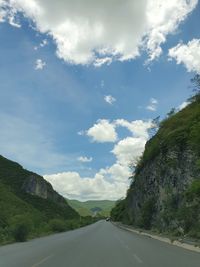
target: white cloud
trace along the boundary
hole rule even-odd
[[[106,95],[104,98],[104,99],[108,104],[112,105],[116,100],[113,96],[109,95]]]
[[[89,158],[85,156],[81,156],[77,158],[77,160],[84,163],[90,162],[94,159],[91,157],[89,157]]]
[[[34,50],[39,50],[37,49],[42,48],[46,46],[47,44],[48,46],[48,42],[47,39],[43,39],[39,45],[40,46],[34,46]]]
[[[17,10],[13,7],[14,8],[10,8],[10,3],[6,0],[0,0],[0,22],[3,22],[8,21],[9,24],[17,28],[20,28],[21,26],[19,22],[19,19],[17,17]]]
[[[107,199],[114,200],[118,199],[125,195],[127,188],[128,190],[128,184],[126,180],[126,182],[116,181],[110,181],[106,177],[106,170],[101,170],[92,177],[82,177],[76,172],[67,172],[50,175],[46,175],[43,177],[52,184],[56,191],[60,192],[64,196],[71,199],[88,200],[90,199],[99,200]]]
[[[85,131],[81,130],[82,131],[78,131],[77,134],[81,136],[85,135]]]
[[[142,154],[144,150],[145,144],[147,140],[148,139],[146,139],[142,137],[128,137],[120,141],[115,145],[113,150],[112,151],[115,156],[116,156],[117,160],[121,165],[125,165],[126,166],[131,163],[134,165],[136,164],[138,159]]]
[[[90,137],[91,137],[94,142],[101,142],[99,143],[108,142],[115,142],[117,139],[117,134],[115,130],[115,126],[108,121],[109,120],[101,119],[103,120],[98,120],[96,124],[95,124],[88,130],[87,130],[86,134]]]
[[[189,72],[193,71],[199,73],[200,75],[200,39],[194,39],[185,44],[183,44],[181,43],[174,47],[169,50],[169,57],[170,59],[174,58],[177,62],[177,64],[184,64],[187,69]]]
[[[175,1],[167,0],[166,1],[160,0],[149,0],[147,8],[147,20],[149,27],[149,31],[147,35],[147,47],[150,56],[150,60],[153,60],[159,56],[162,52],[161,44],[165,42],[167,35],[176,31],[180,23],[185,20],[189,13],[197,6],[198,0],[188,0],[190,1],[182,0],[173,0]]]
[[[100,67],[105,64],[110,65],[112,62],[112,58],[110,57],[106,57],[104,58],[97,58],[94,63],[95,68],[96,67]]]
[[[137,120],[130,122],[126,121],[128,120],[120,119],[118,119],[113,123],[117,126],[126,127],[133,135],[133,136],[137,137],[141,137],[148,138],[148,128],[149,130],[152,126],[152,122],[150,120],[148,121]]]
[[[148,130],[153,127],[153,124],[151,120],[147,121],[137,120],[130,122],[127,121],[123,119],[119,119],[114,122],[116,126],[120,126],[125,127],[132,133],[133,137],[127,137],[121,140],[116,144],[115,145],[112,151],[112,152],[116,157],[118,165],[119,164],[122,166],[129,166],[129,164],[136,165],[139,157],[141,156],[144,150],[145,145],[149,137],[149,135]]]
[[[178,106],[177,110],[179,111],[183,109],[191,103],[186,101],[185,101],[180,105]]]
[[[157,109],[158,102],[155,98],[151,98],[148,105],[147,104],[146,109],[152,111],[156,111]]]
[[[5,4],[5,1],[4,0],[0,0],[0,22],[4,22],[5,21],[6,11],[2,8]]]
[[[24,15],[35,23],[35,27],[39,32],[47,34],[52,37],[57,47],[57,56],[70,63],[75,64],[92,64],[99,66],[105,63],[109,63],[113,60],[119,60],[121,61],[133,59],[140,55],[140,51],[147,50],[151,61],[161,54],[162,50],[161,46],[166,40],[167,35],[176,31],[178,26],[197,5],[198,0],[165,0],[129,0],[125,1],[117,0],[113,1],[101,0],[103,1],[79,0],[75,1],[67,0],[49,1],[45,0],[41,1],[37,0],[11,0],[3,1],[1,0],[0,5],[1,20],[4,20],[10,16],[16,16],[18,12],[22,12]],[[6,7],[6,12],[2,13],[3,9],[1,7]]]
[[[144,150],[145,144],[149,137],[148,130],[153,126],[151,121],[146,121],[138,120],[130,122],[123,119],[119,119],[112,122],[105,120],[100,120],[86,132],[90,131],[90,135],[96,142],[104,142],[109,140],[116,141],[117,137],[116,129],[119,127],[125,127],[130,131],[133,136],[131,137],[127,137],[119,141],[114,146],[113,150],[111,151],[116,158],[116,160],[114,164],[108,167],[101,169],[92,176],[88,177],[83,177],[77,172],[67,172],[50,175],[46,175],[45,178],[52,183],[55,189],[60,193],[69,198],[73,198],[81,200],[98,199],[111,199],[115,200],[124,197],[131,181],[128,179],[131,175],[131,171],[129,167],[130,162],[131,164],[136,165],[138,159],[142,154]]]
[[[35,70],[42,70],[46,65],[47,64],[43,61],[41,60],[43,59],[37,59],[35,63]]]

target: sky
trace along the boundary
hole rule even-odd
[[[99,1],[87,0],[0,0],[0,154],[19,163],[25,168],[40,174],[53,185],[56,191],[68,198],[82,200],[97,199],[107,199],[116,200],[124,197],[129,186],[131,173],[130,164],[134,167],[144,150],[145,144],[150,137],[151,128],[154,127],[153,119],[159,116],[162,120],[172,108],[179,110],[185,107],[192,92],[190,80],[195,74],[200,73],[200,3],[196,0],[137,0],[103,0]]]

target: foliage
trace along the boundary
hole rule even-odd
[[[63,232],[67,230],[66,224],[63,220],[59,219],[53,219],[49,221],[49,225],[52,232]]]
[[[28,236],[30,233],[33,227],[32,222],[28,216],[23,215],[18,215],[13,218],[12,217],[12,222],[13,234],[15,241],[23,242],[27,240]]]
[[[156,203],[154,198],[153,197],[146,200],[141,209],[141,215],[138,221],[138,226],[145,229],[150,229],[152,225],[152,220],[155,210],[155,203]]]
[[[167,113],[167,116],[168,118],[176,114],[176,110],[177,109],[173,108]]]
[[[126,199],[121,200],[117,201],[115,206],[111,211],[111,217],[113,221],[118,221],[122,222],[126,224],[131,224],[132,222],[132,221],[127,211],[127,203]]]
[[[157,156],[161,153],[165,153],[172,148],[177,147],[181,149],[185,149],[185,147],[191,148],[195,152],[200,155],[200,103],[196,100],[179,112],[167,118],[160,123],[160,128],[155,136],[154,136],[146,143],[145,150],[142,157],[139,162],[136,168],[135,174],[139,174],[140,170]]]
[[[189,100],[192,101],[199,101],[200,99],[200,74],[196,74],[191,80],[192,85],[194,94]]]

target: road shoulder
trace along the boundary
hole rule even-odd
[[[200,247],[196,245],[189,244],[182,241],[176,240],[171,240],[170,238],[156,235],[151,233],[144,232],[140,230],[135,229],[131,226],[126,225],[116,222],[112,222],[114,225],[122,229],[135,233],[139,235],[147,236],[147,237],[155,239],[172,245],[176,246],[192,251],[200,253]]]

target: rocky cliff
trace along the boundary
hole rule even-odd
[[[65,198],[60,195],[53,189],[52,185],[48,182],[41,176],[37,174],[24,169],[22,166],[1,156],[0,157],[0,183],[3,185],[13,193],[19,198],[29,204],[33,207],[38,210],[44,215],[48,218],[60,217],[68,219],[73,218],[79,217],[78,213],[69,206]]]
[[[34,174],[32,174],[26,178],[22,186],[22,191],[23,191],[29,194],[37,196],[44,199],[48,199],[60,204],[66,204],[66,200],[53,189],[52,185],[48,182],[42,177],[38,175]]]
[[[198,232],[200,238],[200,102],[197,98],[195,101],[183,110],[166,119],[161,123],[160,128],[156,135],[147,142],[144,153],[137,166],[133,176],[131,185],[127,193],[125,200],[118,202],[117,206],[112,210],[112,215],[113,219],[123,221],[146,229],[155,228],[161,231],[170,231],[179,234],[189,234],[196,236]]]

